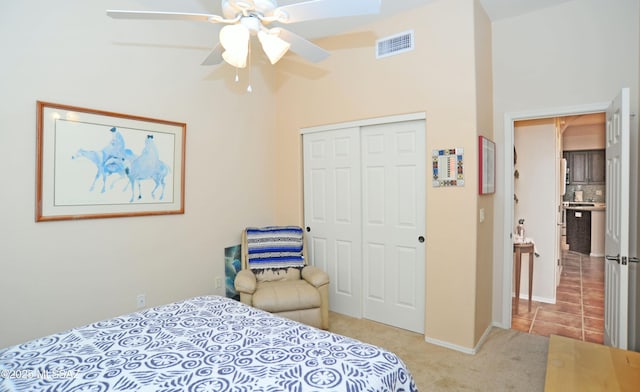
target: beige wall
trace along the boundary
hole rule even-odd
[[[505,160],[507,146],[503,120],[506,113],[523,113],[558,108],[562,109],[611,101],[623,87],[631,88],[631,113],[638,113],[639,0],[622,0],[611,2],[596,0],[575,0],[518,17],[493,22],[493,60],[495,137],[499,146],[497,178],[504,179],[511,175],[512,164]],[[511,262],[504,252],[510,247],[509,231],[504,230],[505,214],[512,208],[511,191],[506,184],[497,187],[496,200],[495,220],[494,241],[494,320],[507,325],[511,322],[503,311],[509,307],[509,294],[503,291],[505,263]],[[637,121],[632,118],[632,167],[637,167],[638,137]],[[637,192],[632,195],[632,229],[636,228],[637,204]],[[632,178],[631,188],[637,191],[637,176]]]
[[[495,195],[478,195],[477,218],[477,239],[476,288],[476,310],[474,336],[474,342],[477,343],[492,322],[491,316],[492,312],[492,269],[493,257],[494,203]],[[474,7],[475,37],[476,96],[476,106],[477,128],[478,134],[494,141],[493,120],[493,84],[492,71],[491,24],[482,7],[476,2]],[[482,209],[485,221],[480,223],[479,214]]]
[[[240,243],[240,228],[250,224],[266,224],[274,221],[274,176],[273,163],[275,111],[274,92],[268,80],[273,79],[272,67],[253,67],[253,94],[244,94],[245,85],[234,86],[231,67],[200,67],[215,37],[211,26],[191,23],[115,21],[105,16],[105,10],[113,6],[111,1],[68,0],[63,2],[36,0],[2,5],[0,15],[0,44],[4,54],[0,63],[0,119],[0,152],[5,166],[0,194],[0,347],[136,310],[135,295],[145,293],[149,307],[197,295],[225,292],[214,288],[215,277],[224,275],[223,248]],[[184,215],[34,223],[36,99],[187,123],[186,170],[186,210]]]
[[[426,112],[426,131],[427,157],[433,149],[460,147],[465,149],[465,186],[461,188],[433,188],[429,177],[427,181],[426,232],[426,337],[470,349],[477,341],[476,329],[484,331],[490,322],[490,271],[477,276],[477,186],[477,147],[478,123],[490,133],[491,123],[490,72],[490,34],[486,17],[475,15],[474,0],[449,0],[435,2],[363,28],[351,34],[320,40],[319,44],[333,53],[328,60],[319,65],[297,64],[283,64],[278,69],[278,141],[281,148],[279,154],[278,219],[283,222],[302,221],[301,137],[298,130],[307,127],[405,113]],[[416,51],[376,61],[373,45],[376,38],[396,34],[410,29],[415,30]],[[489,247],[483,247],[482,258],[490,267],[491,230],[482,229]],[[474,41],[476,19],[481,24],[479,43]],[[481,202],[491,214],[491,196]],[[483,82],[476,84],[477,73],[483,77]],[[477,49],[481,54],[478,65],[475,60]],[[478,97],[485,102],[477,106]]]

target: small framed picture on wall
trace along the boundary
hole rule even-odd
[[[483,136],[479,136],[479,194],[483,195],[495,193],[495,143]]]

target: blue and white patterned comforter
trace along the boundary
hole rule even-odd
[[[137,391],[191,391],[195,392],[224,391],[416,391],[415,383],[409,371],[397,356],[378,347],[275,316],[223,297],[210,296],[195,298],[103,321],[38,339],[16,346],[0,350],[0,391],[62,391],[66,392]]]

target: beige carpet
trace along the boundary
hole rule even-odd
[[[544,391],[544,385],[547,353],[549,338],[526,334],[515,330],[493,329],[477,354],[471,355],[427,343],[422,335],[367,320],[361,320],[330,312],[330,331],[382,347],[397,354],[411,370],[419,391]]]

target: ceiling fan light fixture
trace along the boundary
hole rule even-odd
[[[265,53],[269,59],[272,65],[273,64],[277,63],[287,52],[291,46],[291,44],[283,40],[279,37],[277,33],[262,31],[258,31],[258,38],[262,46]]]
[[[249,30],[244,26],[240,24],[228,25],[221,29],[219,37],[221,45],[226,49],[222,54],[222,58],[231,65],[237,68],[245,68],[247,63],[248,49],[250,34]]]
[[[245,68],[247,64],[247,57],[248,51],[241,52],[241,51],[226,50],[222,54],[222,58],[229,64],[237,68]]]

